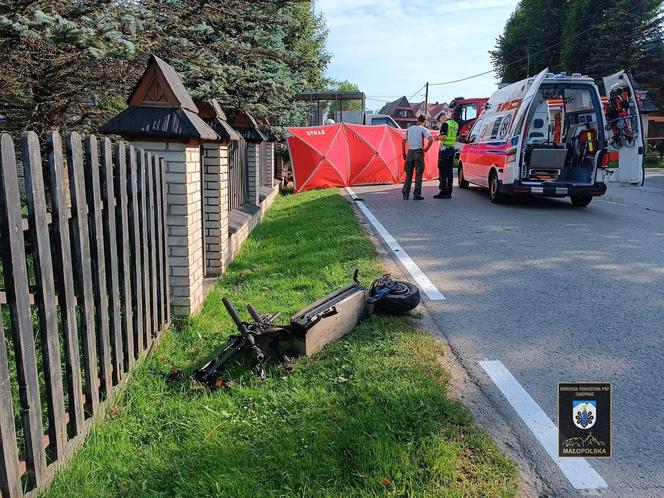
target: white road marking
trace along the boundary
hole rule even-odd
[[[638,207],[636,206],[632,206],[625,204],[620,203],[612,201],[610,201],[602,199],[596,199],[600,202],[626,207]]]
[[[480,366],[484,369],[537,439],[571,484],[576,489],[589,489],[608,488],[607,484],[603,479],[584,458],[579,457],[559,458],[558,453],[558,430],[556,426],[540,407],[500,361],[480,361]]]
[[[369,209],[358,197],[350,187],[345,187],[348,194],[355,200],[357,205],[384,240],[387,245],[399,259],[400,261],[416,282],[421,290],[426,294],[429,300],[435,301],[446,300],[445,296],[441,293],[393,237],[373,214]]]

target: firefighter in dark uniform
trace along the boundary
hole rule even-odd
[[[439,177],[439,184],[440,192],[432,197],[438,199],[450,199],[452,195],[453,181],[453,171],[455,152],[455,145],[457,140],[458,128],[458,123],[451,118],[445,111],[439,115],[438,119],[440,123],[440,134],[436,139],[441,142],[438,161]]]

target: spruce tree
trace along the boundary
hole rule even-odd
[[[310,1],[286,0],[78,0],[74,2],[55,0],[0,0],[0,129],[17,134],[28,128],[40,132],[52,128],[74,128],[81,131],[92,131],[123,108],[126,97],[144,69],[149,53],[155,53],[174,66],[193,95],[200,98],[218,98],[225,109],[244,108],[271,125],[300,124],[306,115],[306,106],[292,101],[296,93],[324,89],[326,81],[324,75],[329,58],[325,50],[326,30],[322,18],[314,13]]]
[[[310,3],[291,0],[224,0],[212,1],[186,0],[142,0],[142,6],[154,14],[147,36],[152,41],[152,49],[175,67],[182,77],[186,87],[198,98],[216,97],[225,109],[244,109],[272,125],[300,124],[306,113],[303,105],[293,102],[293,96],[298,93],[322,89],[325,83],[324,74],[329,58],[325,51],[326,31],[322,19],[313,14]]]
[[[16,134],[29,129],[42,132],[50,128],[75,127],[83,131],[93,129],[122,105],[122,98],[140,72],[140,68],[131,62],[136,56],[145,13],[134,2],[102,1],[63,2],[56,0],[7,0],[0,2],[0,113],[2,117],[0,128]]]

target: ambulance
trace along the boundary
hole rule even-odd
[[[608,183],[643,185],[645,141],[634,85],[629,74],[623,71],[603,79],[609,97],[603,100],[597,86],[591,78],[577,73],[552,74],[546,69],[536,76],[501,88],[492,95],[472,128],[459,157],[458,186],[465,189],[471,184],[488,188],[490,200],[498,204],[508,195],[514,194],[570,198],[573,206],[587,207],[594,197],[605,195]]]

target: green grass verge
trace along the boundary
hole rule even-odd
[[[277,364],[270,367],[265,384],[246,371],[246,365],[234,365],[228,376],[236,383],[231,391],[211,393],[195,388],[188,380],[169,384],[164,380],[173,366],[188,373],[208,359],[234,330],[221,304],[221,296],[229,296],[238,308],[252,302],[261,312],[283,311],[285,317],[349,281],[356,266],[367,283],[382,272],[375,250],[363,234],[348,204],[334,191],[321,191],[278,199],[264,221],[207,300],[203,310],[179,332],[169,331],[155,352],[135,370],[134,377],[107,419],[97,424],[88,441],[57,479],[46,496],[197,496],[254,497],[265,496],[513,496],[516,492],[517,468],[474,422],[463,405],[446,397],[448,375],[439,361],[444,349],[433,338],[415,327],[413,319],[373,316],[346,338],[330,345],[312,358],[298,358],[294,371],[287,375]]]

